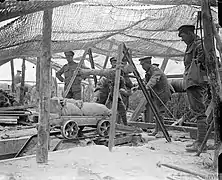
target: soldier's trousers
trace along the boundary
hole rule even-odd
[[[194,86],[187,88],[186,92],[187,92],[188,101],[189,101],[190,108],[193,112],[197,119],[197,141],[201,143],[202,143],[206,134],[207,130],[207,125],[205,111],[206,108],[205,107],[204,102],[207,91],[207,87],[205,86]]]

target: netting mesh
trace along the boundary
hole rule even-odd
[[[100,1],[96,0],[86,3],[78,4],[74,3],[60,7],[54,8],[52,20],[52,53],[63,52],[67,50],[76,50],[85,49],[92,46],[93,52],[105,55],[109,52],[111,56],[116,56],[119,43],[124,42],[132,51],[134,57],[140,57],[145,55],[163,57],[167,56],[175,59],[180,60],[184,52],[185,44],[181,42],[177,31],[178,27],[184,24],[191,24],[195,25],[199,8],[193,6],[181,5],[164,8],[152,9],[146,9],[142,6],[135,8],[135,6],[116,6],[112,5],[116,3],[128,5],[132,5],[132,1],[112,1],[113,4],[109,4],[111,1],[104,1],[104,5],[98,4]],[[4,60],[10,58],[21,57],[25,56],[36,57],[41,55],[41,48],[43,17],[43,11],[39,11],[34,13],[22,16],[13,21],[0,29],[0,60]],[[216,12],[212,11],[214,21],[218,20]],[[111,49],[110,43],[114,43]]]

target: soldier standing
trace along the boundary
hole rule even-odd
[[[165,104],[169,101],[171,97],[171,93],[170,86],[169,86],[167,78],[163,71],[156,66],[151,64],[151,61],[152,57],[145,57],[140,59],[139,60],[141,65],[144,70],[146,71],[145,78],[146,89],[149,90],[150,95],[153,100],[157,110],[158,110],[160,117],[160,119],[163,123],[163,116],[162,116],[165,111],[165,107],[164,107],[163,103]],[[157,135],[160,129],[160,128],[157,122],[154,131],[149,135],[153,135],[153,136]],[[138,87],[138,86],[133,88],[133,91],[139,88]],[[160,100],[155,96],[157,95],[160,99]],[[152,87],[152,91],[151,89]],[[155,91],[155,95],[154,93]]]
[[[78,65],[79,64],[73,61],[74,53],[73,51],[68,51],[64,53],[68,63],[63,66],[56,74],[56,76],[61,82],[65,82],[64,91],[66,90],[69,83],[73,75],[73,74],[76,69]],[[70,90],[67,95],[66,98],[72,98],[77,100],[81,100],[81,83],[82,77],[79,75],[77,75],[70,89]],[[81,68],[86,68],[83,64]],[[62,77],[62,75],[63,73],[65,78]]]
[[[195,142],[186,146],[186,150],[189,152],[194,152],[199,150],[200,146],[203,141],[207,131],[207,125],[205,112],[204,97],[206,96],[208,79],[206,69],[205,62],[205,58],[202,46],[201,40],[194,32],[196,26],[190,25],[184,25],[178,28],[178,32],[179,30],[178,36],[181,37],[184,42],[187,46],[185,53],[184,60],[184,64],[185,68],[183,80],[184,80],[184,85],[187,95],[190,107],[193,112],[196,116],[197,120],[197,138]],[[194,60],[198,63],[200,68],[195,70],[194,66],[192,64]]]

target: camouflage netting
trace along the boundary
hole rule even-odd
[[[116,56],[119,43],[124,42],[132,51],[133,57],[150,56],[164,57],[168,56],[172,59],[181,60],[185,49],[185,44],[181,42],[177,31],[178,27],[184,24],[196,24],[197,14],[201,7],[185,5],[168,6],[164,8],[160,7],[153,9],[149,9],[143,4],[154,3],[158,4],[157,0],[139,1],[141,0],[121,0],[117,1],[113,0],[89,0],[82,3],[76,3],[80,1],[72,1],[70,4],[54,8],[52,21],[52,53],[64,52],[66,50],[79,50],[91,47],[94,53],[107,55],[109,51],[111,56]],[[6,62],[8,58],[29,57],[36,57],[41,55],[42,25],[43,27],[43,11],[34,12],[37,9],[33,8],[33,13],[18,17],[8,24],[0,28],[0,65]],[[200,5],[200,1],[196,0],[188,0],[183,4],[191,4]],[[173,0],[164,0],[170,4],[178,4],[178,2]],[[217,13],[212,11],[214,21],[217,22]],[[38,4],[39,11],[43,6],[43,4]],[[51,7],[59,6],[51,3]],[[27,14],[28,11],[26,6]]]

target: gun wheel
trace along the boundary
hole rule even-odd
[[[97,131],[100,136],[108,136],[109,135],[110,127],[110,122],[107,120],[100,120],[97,125]]]
[[[61,128],[61,132],[62,136],[66,139],[75,139],[77,137],[78,133],[78,129],[79,129],[77,124],[76,122],[72,120],[67,120],[69,121],[65,121],[62,126]]]

